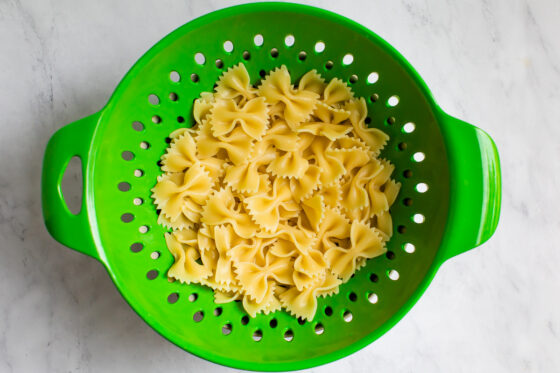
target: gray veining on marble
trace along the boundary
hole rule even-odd
[[[501,153],[503,177],[503,204],[500,224],[494,237],[482,247],[455,258],[443,265],[429,289],[409,314],[380,340],[347,358],[311,371],[316,372],[560,372],[560,250],[557,242],[560,231],[559,171],[560,147],[560,1],[552,0],[347,1],[322,0],[308,2],[350,17],[377,32],[405,56],[426,81],[440,105],[451,114],[483,128],[493,136]],[[55,242],[44,229],[40,203],[40,177],[44,145],[57,128],[99,110],[130,66],[155,42],[180,25],[197,16],[239,2],[235,1],[47,1],[1,0],[0,5],[0,293],[0,372],[76,372],[227,371],[184,352],[161,338],[135,314],[123,300],[100,264]]]

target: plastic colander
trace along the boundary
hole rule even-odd
[[[121,293],[134,310],[161,335],[191,353],[220,364],[250,370],[292,370],[315,366],[341,358],[371,343],[399,321],[424,292],[441,263],[486,241],[494,233],[499,215],[501,189],[498,152],[491,138],[480,129],[445,114],[436,104],[424,82],[398,52],[371,31],[344,17],[313,7],[283,3],[258,3],[228,8],[205,15],[182,26],[156,44],[130,69],[102,111],[59,129],[49,141],[44,159],[42,190],[44,218],[50,234],[61,243],[101,261]],[[391,138],[381,155],[395,164],[394,179],[403,185],[392,210],[394,230],[386,255],[371,260],[334,296],[321,298],[313,321],[302,322],[283,311],[248,319],[240,303],[215,304],[211,288],[168,281],[166,274],[173,261],[164,241],[165,229],[157,224],[157,213],[150,194],[160,172],[158,162],[168,146],[170,132],[178,128],[193,125],[192,102],[204,91],[211,91],[219,76],[228,68],[243,61],[256,85],[264,74],[284,63],[295,80],[314,68],[328,80],[337,77],[347,81],[357,96],[367,98],[370,125],[383,129]],[[60,182],[71,157],[81,158],[83,175],[83,200],[79,214],[72,214],[64,201]]]

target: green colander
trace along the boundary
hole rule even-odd
[[[498,154],[492,139],[481,130],[446,114],[436,104],[424,82],[398,52],[371,31],[344,17],[313,7],[283,3],[259,3],[228,8],[205,15],[177,29],[154,46],[130,70],[101,111],[58,130],[47,144],[42,177],[43,214],[50,234],[61,243],[101,261],[121,293],[134,310],[161,335],[191,353],[217,363],[243,369],[275,371],[302,369],[339,359],[371,343],[398,322],[422,295],[441,263],[484,242],[494,233],[499,217],[501,187]],[[157,224],[157,213],[149,192],[161,172],[158,162],[168,146],[170,132],[178,128],[193,125],[192,101],[205,91],[211,91],[219,76],[228,68],[243,61],[256,85],[267,72],[284,63],[295,79],[314,68],[328,80],[338,77],[348,82],[357,96],[366,97],[369,111],[368,123],[385,131],[391,138],[381,155],[395,164],[394,178],[403,185],[392,210],[394,233],[385,256],[372,259],[334,296],[320,299],[317,312],[312,322],[302,322],[283,311],[248,319],[240,303],[214,304],[211,288],[169,282],[165,273],[174,261],[164,242],[165,229]],[[73,215],[65,204],[61,190],[61,180],[69,160],[76,155],[82,160],[83,200],[80,213]]]

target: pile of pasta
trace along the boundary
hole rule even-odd
[[[255,88],[244,65],[240,64],[231,68],[221,76],[213,93],[203,93],[194,103],[193,114],[196,126],[171,133],[172,142],[162,158],[163,172],[152,191],[155,204],[159,212],[158,222],[171,230],[166,236],[166,243],[175,260],[168,272],[168,277],[183,283],[199,283],[214,288],[216,304],[239,300],[252,318],[259,312],[269,313],[284,308],[297,317],[312,320],[317,308],[317,298],[338,293],[339,286],[350,279],[356,270],[365,265],[366,261],[386,252],[385,244],[392,234],[392,223],[389,208],[396,198],[401,185],[390,178],[394,166],[377,156],[389,138],[383,131],[366,126],[367,109],[364,98],[357,98],[342,80],[335,78],[328,83],[314,70],[307,72],[295,86],[285,65],[273,70]]]

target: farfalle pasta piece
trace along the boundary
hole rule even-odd
[[[361,148],[352,148],[348,149],[344,148],[345,149],[330,149],[326,150],[327,155],[336,158],[343,166],[345,170],[345,174],[352,172],[355,168],[359,168],[367,164],[371,160],[369,153],[365,150]]]
[[[152,189],[154,201],[158,209],[161,209],[163,214],[168,218],[171,223],[175,222],[189,205],[202,205],[208,197],[208,191],[212,186],[212,180],[200,164],[196,164],[191,167],[183,174],[167,174],[160,177],[156,186]],[[193,223],[197,223],[199,221],[189,216],[189,220]]]
[[[342,198],[341,205],[346,212],[351,212],[357,210],[362,210],[370,206],[370,201],[368,192],[366,188],[369,181],[375,177],[383,168],[379,161],[371,161],[369,162],[352,173],[347,182],[342,185]]]
[[[310,91],[318,95],[319,97],[323,95],[324,90],[326,86],[324,79],[320,76],[315,69],[313,69],[302,76],[299,82],[298,86],[298,90],[302,91]]]
[[[251,317],[256,317],[257,313],[264,312],[262,313],[268,314],[277,310],[281,308],[281,303],[276,297],[274,293],[277,286],[273,281],[267,286],[267,292],[262,300],[258,302],[253,299],[248,295],[244,295],[242,302],[244,308]]]
[[[273,71],[263,80],[259,89],[259,94],[265,98],[269,104],[274,105],[280,102],[284,105],[283,115],[290,128],[295,129],[301,122],[306,120],[310,116],[314,109],[319,95],[311,91],[305,90],[295,90],[291,83],[290,75],[286,67],[284,65]]]
[[[164,213],[160,213],[158,217],[157,223],[169,229],[178,230],[191,229],[195,223],[199,221],[201,214],[202,210],[202,206],[197,204],[192,201],[188,201],[183,204],[182,208],[182,212],[175,220],[171,221]]]
[[[298,134],[297,143],[298,147],[296,150],[284,152],[271,161],[266,170],[273,175],[285,178],[302,178],[309,167],[309,162],[304,155],[305,151],[314,140],[314,135],[304,134]]]
[[[213,273],[206,267],[196,261],[200,258],[200,254],[196,248],[182,243],[177,238],[176,233],[166,233],[165,236],[166,243],[169,250],[174,257],[175,261],[168,271],[168,276],[183,283],[196,283],[210,276]]]
[[[393,231],[393,227],[391,214],[387,210],[374,216],[374,222],[375,220],[374,226],[378,229],[380,234],[382,237],[383,241],[388,241],[392,235]]]
[[[372,228],[365,224],[357,221],[353,221],[351,226],[350,239],[350,247],[331,246],[324,255],[329,265],[331,271],[344,282],[348,281],[353,273],[355,272],[356,262],[359,258],[369,259],[381,255],[386,252],[386,248],[384,247],[382,238],[377,229]]]
[[[212,274],[211,276],[207,278],[200,281],[200,284],[210,287],[210,288],[225,292],[237,292],[241,291],[240,287],[238,286],[233,282],[227,283],[217,282],[215,278],[215,274]]]
[[[312,231],[317,231],[319,228],[319,226],[323,219],[325,214],[325,207],[323,197],[320,195],[315,195],[312,197],[304,200],[300,203],[305,214],[306,219]]]
[[[264,136],[261,142],[265,146],[272,145],[279,150],[288,152],[295,151],[299,148],[298,145],[299,138],[296,132],[292,131],[284,120],[275,120],[272,124]]]
[[[175,130],[169,134],[169,137],[171,140],[172,141],[183,135],[186,132],[194,132],[192,128],[180,128]]]
[[[258,236],[265,237],[276,237],[277,241],[271,246],[270,251],[273,255],[280,257],[296,257],[294,264],[294,270],[302,272],[311,276],[316,274],[326,267],[326,263],[321,252],[313,247],[315,240],[313,233],[310,231],[296,227],[280,224],[275,236],[263,232]]]
[[[229,291],[215,290],[214,293],[214,302],[218,304],[223,304],[232,302],[237,300],[241,300],[244,296],[238,291]]]
[[[234,248],[241,244],[245,244],[246,241],[237,236],[231,225],[227,225],[223,226],[214,226],[214,237],[215,245],[218,256],[215,268],[214,277],[216,282],[227,285],[234,281],[233,263],[231,254]]]
[[[343,122],[349,118],[350,112],[341,109],[337,109],[329,106],[324,103],[319,102],[313,116],[317,118],[317,121],[310,121],[299,126],[296,130],[298,132],[306,132],[314,135],[327,137],[329,140],[333,141],[346,136],[352,129],[352,126]]]
[[[263,238],[275,238],[278,240],[270,247],[270,252],[276,256],[283,257],[289,257],[296,256],[300,253],[306,253],[313,248],[314,238],[313,234],[311,232],[303,230],[284,224],[280,224],[277,231],[273,233],[269,232],[261,232],[257,233],[257,236]]]
[[[321,169],[314,165],[309,165],[307,169],[301,177],[297,178],[290,178],[290,188],[292,196],[295,200],[299,202],[303,199],[310,197],[314,190],[318,188],[320,183]]]
[[[301,151],[294,151],[292,152],[286,152],[278,157],[273,161],[269,164],[266,170],[273,175],[277,176],[281,178],[299,178],[303,177],[309,166],[309,162],[303,155]]]
[[[317,273],[311,274],[294,270],[293,276],[294,284],[295,288],[299,291],[304,291],[302,290],[311,286],[318,281],[319,278],[324,278],[326,271],[324,270]]]
[[[207,226],[205,223],[201,223],[199,228],[196,233],[197,233],[197,244],[200,251],[203,252],[207,250],[211,250],[215,248],[214,236],[214,232],[211,226]]]
[[[241,101],[249,100],[256,95],[256,89],[251,86],[249,75],[244,64],[240,63],[239,64],[227,70],[218,80],[216,90],[216,96],[222,99],[228,100],[237,99]]]
[[[197,162],[195,141],[191,135],[190,131],[183,131],[180,135],[176,137],[167,151],[162,157],[162,170],[166,172],[182,172],[187,168]]]
[[[173,231],[173,236],[176,240],[182,244],[184,244],[193,247],[197,247],[198,243],[198,236],[196,232],[192,230],[188,229],[184,230]]]
[[[192,166],[196,163],[200,163],[208,173],[212,179],[216,179],[223,174],[223,168],[224,160],[216,158],[208,158],[201,160],[198,159],[196,155],[196,144],[192,136],[190,131],[184,131],[182,134],[175,138],[171,145],[167,150],[166,154],[162,155],[162,170],[166,172],[183,172],[188,168]]]
[[[341,185],[337,183],[332,183],[328,185],[321,185],[316,194],[322,195],[325,206],[333,209],[337,207],[341,201],[342,196],[341,189]]]
[[[280,178],[276,178],[273,184],[271,193],[255,195],[245,198],[245,203],[250,214],[255,222],[264,230],[272,232],[276,230],[278,226],[280,217],[279,207],[282,202],[290,201],[291,195],[287,180]]]
[[[267,187],[270,183],[268,174],[259,172],[259,167],[269,164],[276,157],[276,153],[271,144],[261,141],[254,146],[250,157],[247,162],[239,165],[229,165],[226,169],[224,183],[228,185],[235,191],[245,194],[260,194],[257,192],[264,190],[268,191]]]
[[[199,242],[200,260],[204,266],[210,270],[211,275],[201,280],[200,283],[218,290],[226,292],[238,292],[240,289],[234,279],[232,270],[231,253],[223,248],[230,243],[224,243],[224,235],[219,230],[215,230],[216,227],[209,227],[205,226],[200,230],[204,229],[204,233],[197,236],[197,241]],[[217,232],[217,240],[214,239]],[[205,235],[206,239],[202,239]]]
[[[323,102],[319,102],[313,114],[314,117],[316,117],[318,122],[328,123],[333,124],[342,124],[349,119],[351,114],[349,111],[339,108],[332,107],[327,104]]]
[[[312,154],[311,158],[315,160],[316,165],[321,169],[320,182],[324,185],[329,185],[336,181],[346,173],[344,165],[340,159],[340,157],[333,156],[329,151],[332,143],[329,139],[322,138],[317,138],[310,144],[310,150]]]
[[[370,153],[370,157],[373,158],[373,153],[367,144],[362,140],[358,137],[343,136],[335,140],[332,147],[335,149],[345,149],[358,148],[362,149],[367,152]]]
[[[224,182],[234,190],[243,193],[255,193],[259,188],[260,178],[260,174],[258,171],[258,165],[249,161],[248,163],[237,165],[229,165],[225,172]]]
[[[209,92],[201,92],[201,97],[195,100],[193,106],[193,116],[197,124],[200,126],[209,114],[212,107],[215,101],[213,93]]]
[[[293,270],[293,266],[292,259],[288,257],[279,257],[275,256],[269,252],[266,256],[264,266],[249,262],[242,262],[237,264],[236,274],[239,282],[249,296],[258,303],[262,302],[268,292],[270,291],[269,286],[273,281],[287,285],[293,285],[293,280],[292,276]]]
[[[308,122],[298,127],[297,132],[304,132],[312,134],[318,136],[322,136],[326,137],[332,141],[344,136],[351,131],[351,127],[347,125],[343,125],[327,123],[317,122]]]
[[[301,207],[298,203],[293,200],[282,202],[279,204],[279,208],[280,222],[291,221],[298,218],[301,212]]]
[[[269,113],[270,119],[272,122],[280,120],[284,121],[284,105],[282,102],[278,101],[277,103],[270,105],[269,106]]]
[[[401,184],[401,183],[393,181],[395,180],[390,180],[385,183],[384,189],[384,193],[387,199],[387,202],[390,207],[395,201],[400,190]]]
[[[204,122],[200,128],[196,139],[197,149],[197,155],[202,159],[217,156],[219,152],[223,149],[233,164],[239,165],[245,162],[251,152],[253,144],[251,138],[247,136],[243,130],[239,128],[234,129],[229,136],[227,142],[221,140],[214,137],[211,131],[211,128],[208,122]]]
[[[395,167],[387,161],[381,159],[380,163],[382,167],[380,171],[369,181],[367,187],[370,200],[371,210],[371,214],[377,214],[388,210],[389,206],[393,203],[400,188],[400,183],[396,183],[389,178]]]
[[[309,276],[315,276],[325,270],[327,266],[323,253],[316,249],[310,249],[306,252],[301,252],[296,258],[294,262],[294,272],[297,272],[305,274]]]
[[[347,101],[352,99],[354,96],[352,92],[349,88],[346,83],[341,80],[337,78],[333,78],[326,87],[324,91],[323,96],[322,102],[330,106],[338,106]]]
[[[267,238],[255,237],[251,239],[241,243],[237,245],[231,249],[231,254],[233,261],[237,264],[245,262],[253,262],[259,265],[264,265],[265,261],[265,254],[271,246],[276,242],[276,238]]]
[[[319,229],[317,234],[318,240],[316,244],[317,249],[324,253],[325,253],[332,247],[336,246],[335,240],[343,240],[350,237],[351,226],[351,222],[346,219],[340,211],[329,208],[325,208],[325,215],[319,226]]]
[[[208,225],[220,225],[228,223],[231,224],[236,234],[243,238],[252,238],[258,229],[258,226],[253,223],[249,215],[235,208],[235,201],[230,189],[226,188],[212,194],[209,198],[203,210],[201,220],[204,223]]]
[[[383,131],[375,128],[368,128],[365,122],[367,115],[367,106],[364,98],[359,98],[361,99],[348,101],[343,108],[351,113],[350,120],[358,137],[362,139],[370,148],[374,155],[378,155],[380,151],[385,145],[389,138]]]
[[[214,137],[219,138],[228,142],[228,135],[236,128],[241,128],[246,135],[253,139],[260,140],[267,129],[268,119],[268,109],[264,97],[257,97],[247,101],[241,106],[234,101],[230,100],[220,100],[215,103],[211,110],[211,115],[209,120]]]
[[[323,277],[320,277],[311,285],[299,291],[296,287],[291,288],[280,295],[280,301],[285,308],[292,314],[303,319],[312,320],[316,312],[317,306],[317,297],[334,294],[338,293],[339,286],[342,282],[331,274],[327,274]]]

